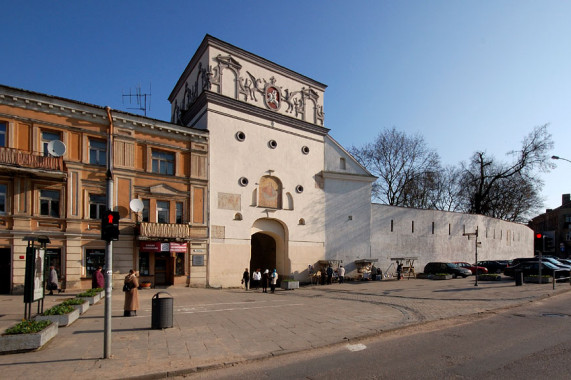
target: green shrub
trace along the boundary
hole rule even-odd
[[[100,293],[102,290],[101,288],[97,288],[95,289],[90,289],[83,292],[78,295],[78,297],[93,297]]]
[[[10,328],[5,331],[5,335],[27,334],[36,333],[41,331],[50,325],[53,322],[46,320],[39,321],[31,320],[25,320],[14,326]]]
[[[72,313],[75,309],[70,305],[64,305],[60,304],[53,307],[45,311],[42,315],[46,316],[53,315],[62,315]]]
[[[61,305],[71,305],[69,306],[77,305],[81,305],[87,301],[81,298],[70,298],[72,299],[68,299],[62,302]]]

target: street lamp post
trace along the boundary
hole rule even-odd
[[[558,156],[555,155],[551,157],[552,159],[557,160],[563,160],[571,163],[571,160]]]

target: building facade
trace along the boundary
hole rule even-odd
[[[568,258],[570,255],[569,251],[571,248],[571,198],[570,194],[562,194],[562,205],[554,209],[549,209],[544,213],[534,218],[530,221],[529,226],[533,231],[542,235],[542,237],[537,243],[536,251],[543,251],[543,254],[556,256],[562,258]]]
[[[281,277],[307,282],[316,271],[330,265],[345,265],[347,277],[359,278],[372,264],[386,271],[396,257],[416,257],[417,271],[430,261],[475,261],[475,242],[464,235],[479,230],[480,260],[513,258],[533,255],[533,232],[529,227],[475,215],[412,209],[371,204],[372,175],[331,137],[325,125],[325,85],[207,34],[170,94],[171,123],[66,99],[0,86],[0,263],[3,293],[23,292],[26,236],[49,235],[48,256],[69,289],[89,288],[91,272],[104,261],[105,242],[100,239],[101,213],[106,210],[106,164],[112,161],[113,209],[120,212],[120,240],[113,243],[113,277],[119,283],[130,268],[138,270],[142,281],[161,286],[239,287],[243,270],[276,269]],[[61,140],[68,150],[57,158],[46,151],[49,142]]]
[[[46,235],[51,239],[46,251],[47,267],[54,265],[65,289],[91,288],[91,273],[99,264],[104,266],[105,244],[100,235],[101,215],[107,208],[106,177],[110,136],[113,142],[112,156],[113,208],[120,213],[120,239],[113,242],[114,280],[120,282],[130,268],[140,270],[141,280],[164,285],[195,283],[204,286],[206,282],[206,269],[199,259],[205,257],[207,249],[208,133],[102,107],[4,86],[0,86],[0,262],[2,268],[1,293],[22,293],[24,284],[26,237]],[[65,149],[56,157],[48,151],[52,140],[61,142]],[[145,207],[139,213],[132,211],[129,203],[138,198]]]
[[[170,95],[172,122],[195,128],[208,130],[210,134],[210,229],[208,275],[210,287],[238,286],[243,269],[276,269],[281,276],[306,279],[309,265],[327,257],[328,227],[336,228],[336,216],[328,211],[330,202],[342,204],[343,193],[350,189],[358,192],[359,201],[370,205],[370,185],[374,178],[361,167],[329,136],[324,124],[323,96],[326,86],[316,81],[210,36],[206,36]],[[368,245],[355,237],[355,245]],[[327,195],[337,194],[340,198]]]

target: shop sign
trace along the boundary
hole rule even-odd
[[[160,252],[161,250],[161,243],[159,242],[140,242],[140,248],[139,246],[140,251],[145,252]]]
[[[187,243],[175,243],[171,242],[170,245],[170,252],[175,252],[180,253],[178,252],[186,253],[187,249]]]

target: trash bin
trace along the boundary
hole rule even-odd
[[[515,285],[518,286],[522,286],[523,282],[523,272],[520,270],[516,270],[515,273]]]
[[[173,300],[174,300],[170,294],[166,292],[159,292],[154,295],[152,299],[152,314],[151,329],[160,329],[169,328],[173,327]],[[165,297],[161,298],[159,294],[166,294],[171,297]]]

